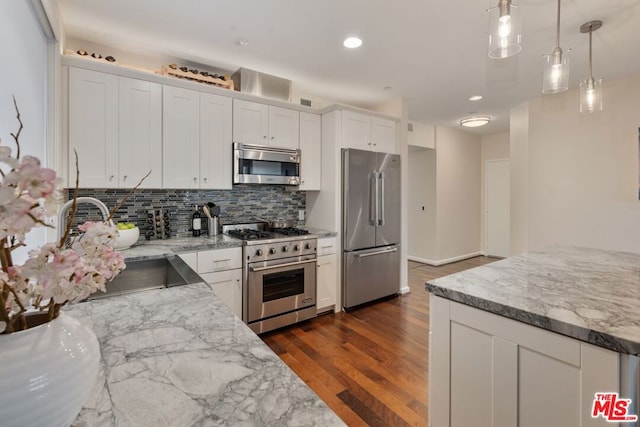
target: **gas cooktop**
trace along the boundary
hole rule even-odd
[[[251,223],[227,224],[223,225],[223,233],[235,238],[243,240],[246,246],[261,243],[266,243],[276,241],[280,241],[303,240],[316,238],[316,236],[311,234],[307,229],[293,227],[283,228],[267,229],[268,224],[263,222]]]

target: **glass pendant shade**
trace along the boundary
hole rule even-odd
[[[558,46],[552,54],[543,55],[543,83],[542,94],[550,94],[562,92],[568,90],[569,85],[570,55],[570,50],[563,52]]]
[[[519,7],[511,3],[511,0],[499,0],[497,6],[486,10],[489,17],[489,39],[488,56],[493,59],[507,58],[516,54],[522,49],[521,40],[521,31]]]
[[[580,88],[580,112],[597,112],[603,110],[602,89],[602,78],[596,79],[590,77],[585,80],[580,82],[579,86]]]

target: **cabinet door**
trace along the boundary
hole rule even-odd
[[[272,106],[269,106],[269,145],[275,147],[299,149],[299,112],[294,110]]]
[[[87,188],[117,187],[118,178],[118,77],[103,73],[75,68],[69,68],[68,116],[69,138],[68,187],[74,187],[76,178],[74,149],[78,154],[80,170],[80,187]]]
[[[355,148],[359,149],[372,150],[371,135],[371,117],[367,115],[346,110],[342,110],[342,148]]]
[[[233,141],[239,143],[263,145],[268,145],[269,119],[269,109],[267,105],[253,102],[235,99],[233,102]]]
[[[199,189],[232,189],[232,172],[231,168],[232,150],[232,102],[231,98],[215,95],[200,93],[200,176]]]
[[[164,86],[163,93],[163,188],[199,188],[199,92],[168,86]]]
[[[301,164],[300,169],[301,177],[300,190],[320,190],[321,186],[321,120],[320,115],[302,112],[300,114],[300,136]]]
[[[238,318],[242,318],[242,269],[234,269],[236,270],[231,270],[214,273],[210,273],[201,275],[204,280],[209,284],[216,296],[224,302]]]
[[[334,308],[336,303],[337,283],[337,254],[331,254],[329,255],[319,256],[317,259],[317,311],[322,312],[330,310]]]
[[[118,158],[119,174],[118,183],[120,187],[129,188],[135,186],[148,172],[152,172],[142,183],[141,188],[160,188],[162,184],[162,88],[159,84],[122,77],[119,77],[119,154]]]
[[[376,151],[390,153],[397,153],[396,139],[396,121],[376,117],[371,117],[371,139],[373,150]]]

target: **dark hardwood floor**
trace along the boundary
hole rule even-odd
[[[496,261],[496,258],[477,257],[439,267],[434,267],[409,261],[409,285],[412,291],[405,295],[360,308],[351,312],[324,315],[310,321],[278,330],[261,336],[265,343],[329,405],[348,426],[384,426],[427,425],[428,328],[429,316],[428,294],[423,287],[425,281]]]

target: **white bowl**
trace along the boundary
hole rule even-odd
[[[118,229],[118,236],[115,242],[115,249],[119,250],[128,249],[137,242],[140,234],[139,227],[128,229]]]

